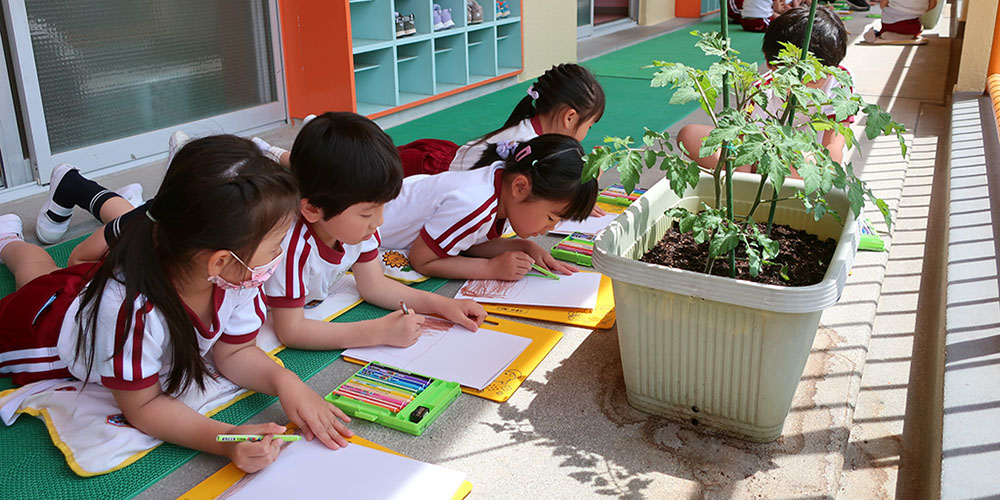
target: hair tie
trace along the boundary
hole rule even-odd
[[[515,161],[520,162],[522,159],[531,154],[531,150],[530,146],[526,146],[520,150],[515,156]]]
[[[517,141],[503,140],[496,143],[496,151],[500,158],[506,160],[513,151],[515,150],[519,143]]]
[[[533,100],[537,100],[539,97],[539,93],[535,90],[533,85],[531,85],[527,90],[527,95],[529,95]]]
[[[147,209],[145,212],[146,217],[151,221],[155,223],[158,220],[153,216],[152,216],[151,212]]]

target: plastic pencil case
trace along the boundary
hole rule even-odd
[[[557,259],[573,263],[592,267],[592,254],[584,253],[568,247],[573,246],[577,246],[593,248],[593,236],[580,233],[573,233],[565,238],[557,245],[550,250],[551,255]]]
[[[615,184],[603,190],[598,194],[597,201],[609,204],[624,206],[628,206],[646,192],[646,189],[636,187],[631,194],[627,194],[622,185]]]
[[[338,407],[351,417],[370,421],[390,428],[417,436],[421,435],[458,396],[462,392],[459,383],[439,380],[375,362],[370,362],[350,378],[346,380],[324,398]],[[430,384],[419,392],[404,408],[397,412],[359,400],[350,398],[336,393],[343,385],[349,383],[370,366],[388,369],[407,375],[412,375],[431,380]],[[426,408],[422,417],[416,422],[411,421],[411,416],[421,407]]]

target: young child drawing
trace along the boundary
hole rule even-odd
[[[109,388],[128,423],[145,433],[167,442],[228,457],[241,469],[250,473],[266,466],[275,459],[281,442],[268,438],[259,442],[217,443],[217,434],[238,433],[273,435],[285,429],[274,423],[234,426],[205,417],[177,399],[188,389],[203,388],[208,375],[207,356],[222,375],[244,388],[278,396],[284,410],[309,439],[316,437],[333,450],[347,444],[346,416],[305,385],[295,374],[275,363],[255,346],[255,338],[266,317],[260,286],[281,260],[281,240],[295,216],[298,194],[294,179],[265,157],[250,141],[233,136],[213,136],[190,142],[173,158],[159,191],[140,216],[131,218],[100,264],[84,264],[60,270],[44,250],[23,241],[17,216],[0,216],[0,260],[14,272],[19,290],[0,301],[0,351],[10,360],[0,370],[19,384],[52,378],[72,377]]]
[[[504,142],[490,145],[471,170],[410,177],[405,179],[400,195],[385,206],[385,223],[380,230],[383,248],[410,248],[410,262],[415,270],[426,275],[450,278],[518,280],[531,270],[533,263],[563,274],[575,272],[576,268],[556,260],[543,248],[526,238],[546,233],[563,219],[582,220],[590,214],[597,196],[596,179],[581,183],[583,149],[575,138],[556,134],[545,134],[520,144]],[[520,238],[506,239],[500,238],[508,224]]]

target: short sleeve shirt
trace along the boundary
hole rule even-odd
[[[143,295],[138,295],[132,302],[133,310],[129,319],[125,306],[125,285],[110,279],[104,290],[98,314],[94,363],[88,380],[116,390],[140,390],[159,382],[165,387],[172,365],[172,348],[166,320],[159,309]],[[213,291],[213,317],[210,325],[205,325],[197,315],[187,310],[194,326],[200,354],[204,358],[217,341],[233,344],[241,344],[254,340],[265,319],[265,306],[260,289],[226,290],[215,287]],[[68,365],[71,373],[82,381],[88,377],[85,357],[77,359],[75,353],[78,335],[77,313],[81,300],[78,296],[67,311],[63,322],[57,347],[60,358]]]
[[[280,263],[274,274],[266,281],[263,288],[267,298],[267,304],[272,307],[294,308],[301,307],[313,300],[322,300],[330,296],[337,281],[357,262],[368,262],[377,258],[380,241],[378,232],[360,243],[352,245],[345,245],[338,242],[332,247],[325,244],[318,236],[307,222],[300,218],[291,226],[282,243],[284,251],[284,261]]]
[[[450,171],[432,175],[418,175],[405,178],[400,195],[386,205],[384,212],[384,222],[379,231],[382,237],[382,246],[386,248],[399,249],[409,248],[418,236],[440,257],[456,256],[472,246],[499,237],[504,231],[507,220],[496,218],[503,171],[503,162],[499,161],[489,166],[467,171]]]

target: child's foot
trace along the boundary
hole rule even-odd
[[[66,234],[75,205],[89,210],[99,221],[101,208],[106,201],[118,195],[124,198],[135,206],[142,204],[142,187],[138,184],[129,184],[113,192],[95,182],[80,175],[77,169],[68,164],[62,164],[53,171],[50,184],[48,200],[42,207],[36,220],[36,235],[40,241],[46,244],[56,243]]]
[[[191,140],[191,137],[183,131],[178,130],[172,133],[168,141],[168,149],[167,166],[171,163],[174,156],[185,144]]]
[[[23,241],[23,231],[21,219],[15,214],[0,215],[0,264],[3,264],[2,253],[7,244],[16,241]]]
[[[288,151],[281,148],[269,145],[267,142],[257,137],[253,137],[252,140],[257,147],[264,153],[264,155],[276,163],[280,164],[282,155]]]
[[[47,201],[40,210],[36,222],[36,235],[40,241],[46,244],[51,244],[60,240],[68,228],[70,218],[75,205],[70,194],[59,188],[66,175],[79,175],[77,169],[68,164],[61,164],[52,171]]]
[[[868,43],[875,43],[878,37],[878,33],[872,25],[863,35],[863,40]]]
[[[143,203],[143,189],[141,184],[133,183],[134,184],[129,184],[115,190],[115,192],[131,204],[133,207],[137,207]]]

